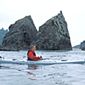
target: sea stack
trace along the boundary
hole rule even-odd
[[[85,50],[85,41],[83,41],[82,43],[81,41],[80,48],[81,50]]]
[[[37,31],[37,30],[31,17],[32,16],[27,16],[23,18],[18,20],[13,24],[12,23],[9,27],[9,31],[5,36],[3,40],[2,47],[1,49],[0,47],[0,50],[25,50],[29,49],[30,45],[32,44],[36,44],[39,50],[71,50],[72,48],[69,34],[68,29],[67,23],[63,15],[62,11],[60,11],[60,13],[56,16],[53,17],[47,21],[43,25],[39,27],[39,31]]]
[[[13,24],[9,26],[9,32],[5,35],[2,45],[3,48],[1,49],[6,50],[23,50],[28,49],[30,45],[35,38],[36,33],[37,35],[37,30],[31,17],[32,16],[27,16],[17,21]]]
[[[43,50],[71,50],[72,48],[69,34],[68,30],[67,23],[63,15],[62,11],[60,11],[60,13],[56,16],[53,17],[47,21],[46,20],[46,24],[45,22],[42,26],[39,27],[39,32],[37,34],[37,38],[36,42],[38,49]]]

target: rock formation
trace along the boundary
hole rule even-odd
[[[69,32],[68,31],[67,24],[64,17],[62,13],[62,11],[60,11],[60,13],[56,16],[47,21],[46,23],[41,26],[40,25],[39,31],[37,35],[37,38],[36,43],[38,47],[38,49],[43,50],[71,50],[72,48],[70,40]]]
[[[2,45],[3,48],[1,49],[8,50],[22,50],[30,48],[29,47],[29,46],[35,38],[35,36],[37,33],[37,31],[32,19],[31,16],[27,16],[17,21],[13,24],[9,26],[9,31],[4,38]]]
[[[85,41],[83,41],[82,43],[81,41],[80,48],[81,50],[85,50]]]
[[[62,11],[60,11],[60,13],[56,16],[47,21],[46,23],[39,27],[39,31],[37,32],[36,28],[31,17],[32,16],[27,16],[17,21],[13,24],[9,26],[9,31],[5,36],[2,44],[2,48],[0,48],[0,50],[25,50],[29,48],[30,44],[32,44],[32,43],[37,45],[38,49],[43,50],[71,50],[72,48],[70,40],[69,32],[68,31],[67,24],[64,17],[62,13]]]

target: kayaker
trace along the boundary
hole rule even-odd
[[[36,61],[43,59],[42,58],[42,56],[36,56],[36,52],[35,54],[36,49],[36,45],[31,45],[30,48],[30,50],[28,50],[27,55],[27,60]]]

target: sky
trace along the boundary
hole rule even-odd
[[[61,9],[63,13],[66,21],[67,21],[69,33],[70,35],[72,46],[74,46],[80,44],[84,39],[85,41],[85,0],[0,0],[0,28],[2,28],[2,27],[6,29],[9,29],[7,28],[11,25],[10,24],[16,23],[14,22],[17,21],[17,20],[29,15],[31,15],[37,29],[44,23],[49,19],[56,15],[60,12]]]

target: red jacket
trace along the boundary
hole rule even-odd
[[[35,52],[31,50],[29,50],[27,54],[27,56],[28,60],[37,61],[41,59],[40,57],[37,57]]]

